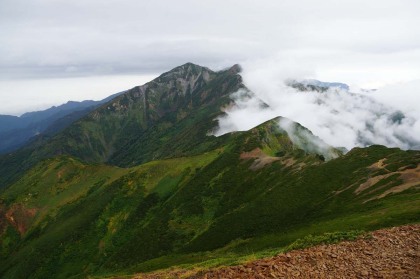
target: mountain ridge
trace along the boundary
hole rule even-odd
[[[290,79],[285,81],[285,84],[300,91],[311,91],[322,92],[320,93],[327,91],[331,89],[337,89],[345,91],[349,91],[350,87],[347,84],[338,82],[325,82],[313,79],[308,79],[298,80]]]
[[[58,106],[54,106],[42,111],[36,111],[24,113],[20,116],[0,115],[0,154],[13,151],[25,145],[38,135],[43,134],[52,135],[64,129],[69,125],[82,117],[102,104],[107,102],[125,91],[113,94],[106,98],[99,101],[86,100],[78,102],[76,101],[69,101],[66,103]]]
[[[112,164],[123,166],[130,166],[153,159],[178,156],[189,153],[196,154],[215,147],[224,139],[214,138],[210,141],[206,141],[208,129],[218,124],[214,120],[222,112],[218,108],[231,102],[229,94],[244,86],[238,72],[240,67],[236,66],[215,73],[207,68],[187,63],[163,74],[142,86],[136,86],[85,115],[57,134],[51,137],[47,135],[38,138],[30,145],[12,154],[5,156],[0,156],[0,189],[15,178],[23,171],[42,159],[62,154],[68,154],[90,162],[104,162],[108,161]],[[174,153],[173,142],[177,142],[179,151]],[[16,169],[8,165],[19,165]]]
[[[284,243],[283,234],[291,238],[311,232],[321,232],[339,228],[377,228],[389,224],[400,224],[416,219],[418,193],[414,189],[374,199],[399,185],[399,178],[405,171],[415,170],[420,160],[420,152],[409,152],[377,146],[366,148],[356,148],[345,155],[327,162],[316,154],[307,153],[296,146],[279,126],[276,118],[245,132],[232,133],[224,147],[198,156],[153,161],[130,169],[101,165],[91,165],[70,157],[53,158],[39,164],[1,195],[4,215],[0,219],[10,250],[22,236],[19,252],[0,265],[0,274],[7,275],[32,273],[35,278],[47,272],[54,277],[75,275],[88,262],[102,263],[85,273],[124,270],[140,263],[136,271],[146,271],[158,267],[147,263],[153,259],[161,267],[174,261],[164,255],[179,255],[187,263],[191,253],[221,249],[239,237],[254,240],[230,245],[235,253],[256,247],[263,249]],[[388,187],[372,185],[358,193],[358,188],[365,182],[364,177],[381,178],[385,171],[382,166],[386,166]],[[18,270],[11,266],[35,258],[39,259]],[[66,262],[76,263],[83,259],[77,269],[66,269]],[[267,157],[276,159],[262,165],[258,161]],[[12,234],[11,227],[19,228],[20,236]],[[63,243],[63,249],[56,250],[59,244]],[[29,252],[32,246],[39,253]],[[380,216],[387,209],[386,218]],[[368,217],[354,218],[354,214]],[[278,232],[276,238],[268,235]],[[343,220],[349,223],[343,227]],[[263,241],[267,236],[271,241]],[[57,259],[63,257],[64,263]]]
[[[231,105],[230,94],[244,88],[238,65],[216,73],[194,64],[187,63],[161,75],[156,80],[130,90],[89,113],[53,137],[46,137],[16,152],[0,157],[0,181],[3,187],[0,191],[0,276],[6,278],[81,278],[151,271],[178,265],[189,266],[199,263],[227,263],[233,258],[249,256],[251,251],[264,253],[287,246],[304,236],[359,229],[370,231],[378,228],[419,222],[420,151],[407,151],[375,145],[365,148],[355,148],[345,154],[325,143],[303,126],[283,117],[276,117],[247,131],[230,133],[216,138],[208,133],[216,127],[225,107]]]

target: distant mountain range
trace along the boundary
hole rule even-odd
[[[342,90],[347,91],[351,88],[346,84],[337,82],[324,82],[317,80],[314,79],[296,80],[291,79],[286,81],[286,85],[292,87],[301,91],[311,91],[324,92],[331,88],[336,88]]]
[[[306,128],[290,119],[278,116],[246,131],[229,133],[216,137],[212,133],[218,126],[218,120],[232,104],[231,94],[241,89],[251,94],[242,81],[238,64],[218,72],[198,65],[187,63],[164,73],[155,79],[141,86],[137,86],[90,110],[70,124],[57,125],[52,136],[38,136],[22,148],[0,156],[0,278],[115,278],[136,273],[178,267],[194,269],[233,264],[240,258],[249,260],[258,255],[272,255],[273,251],[283,251],[293,243],[306,244],[329,234],[331,242],[341,240],[346,236],[390,226],[420,222],[420,152],[375,145],[365,148],[354,148],[345,154],[336,148],[327,144]]]
[[[102,100],[98,101],[87,100],[79,102],[75,101],[71,101],[59,106],[54,106],[48,109],[40,111],[29,112],[22,115],[20,117],[8,115],[0,115],[0,154],[10,152],[19,148],[26,144],[37,136],[41,135],[46,135],[51,136],[64,129],[69,125],[87,114],[99,106],[109,101],[124,92],[120,92],[112,95]]]
[[[19,117],[8,115],[0,115],[0,154],[7,153],[16,150],[21,147],[41,136],[52,136],[61,131],[77,120],[85,116],[90,112],[125,92],[123,91],[112,95],[102,100],[98,101],[87,100],[79,102],[75,101],[71,101],[59,106],[54,106],[45,110],[25,113]],[[339,88],[345,90],[349,89],[348,85],[341,83],[322,82],[314,79],[297,81],[294,80],[288,81],[288,85],[303,91],[314,91],[323,92],[330,88]]]

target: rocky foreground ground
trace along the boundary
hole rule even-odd
[[[362,237],[355,241],[346,241],[338,244],[324,245],[293,251],[273,257],[254,261],[238,266],[225,267],[191,274],[191,271],[158,272],[150,274],[139,275],[134,278],[188,278],[192,279],[211,278],[391,278],[420,278],[420,225],[410,225],[380,230],[371,233],[369,237]]]

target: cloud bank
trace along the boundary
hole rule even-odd
[[[13,103],[23,102],[15,111],[8,105],[0,102],[0,112],[17,114],[41,106],[45,108],[56,101],[76,99],[82,90],[89,100],[97,93],[90,90],[85,91],[85,86],[72,86],[72,92],[57,90],[64,78],[89,78],[92,84],[101,78],[103,86],[107,85],[112,88],[115,79],[122,76],[143,76],[159,74],[189,61],[217,70],[251,59],[260,59],[281,53],[285,57],[299,57],[308,64],[312,64],[322,80],[337,80],[365,87],[375,87],[418,78],[420,74],[420,32],[420,0],[325,0],[321,1],[305,0],[241,0],[221,0],[205,1],[183,0],[174,1],[160,0],[149,1],[141,0],[30,0],[0,0],[0,100],[14,99]],[[32,90],[33,79],[41,86],[46,90]],[[123,89],[127,89],[134,85],[130,81]]]
[[[343,0],[339,1],[287,0],[236,1],[232,0],[198,1],[189,0],[169,1],[107,0],[74,1],[56,0],[1,0],[0,5],[0,24],[2,28],[0,43],[0,78],[51,78],[111,74],[143,74],[158,73],[187,62],[192,62],[216,69],[226,67],[250,58],[254,59],[272,55],[279,52],[304,56],[306,60],[312,60],[327,75],[338,73],[358,82],[374,81],[385,75],[399,80],[419,73],[420,45],[420,20],[418,13],[420,2],[416,0]],[[355,77],[354,71],[376,69],[363,74],[380,73],[367,79]],[[404,75],[396,77],[390,73],[396,69],[405,70]]]
[[[327,143],[336,147],[344,147],[349,150],[355,146],[363,147],[376,144],[405,149],[420,149],[420,109],[418,105],[420,101],[420,81],[386,87],[380,90],[355,93],[334,88],[322,93],[312,91],[308,92],[302,92],[290,87],[285,84],[285,80],[292,78],[297,79],[305,78],[312,75],[310,71],[300,71],[293,67],[286,68],[275,60],[270,62],[264,61],[244,65],[244,70],[242,74],[245,84],[250,90],[240,90],[232,95],[234,105],[226,111],[225,115],[219,119],[219,129],[215,135],[219,135],[234,131],[242,131],[247,130],[263,122],[278,116],[286,117],[303,125]]]

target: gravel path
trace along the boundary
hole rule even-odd
[[[207,271],[202,271],[191,276],[191,271],[184,271],[168,272],[162,271],[154,273],[139,275],[134,278],[188,278],[192,279],[217,278],[314,278],[393,278],[420,278],[420,224],[392,228],[375,231],[371,233],[372,237],[359,239],[355,241],[347,241],[336,244],[316,246],[302,250],[293,251],[270,258],[258,260],[242,265],[215,269]]]

